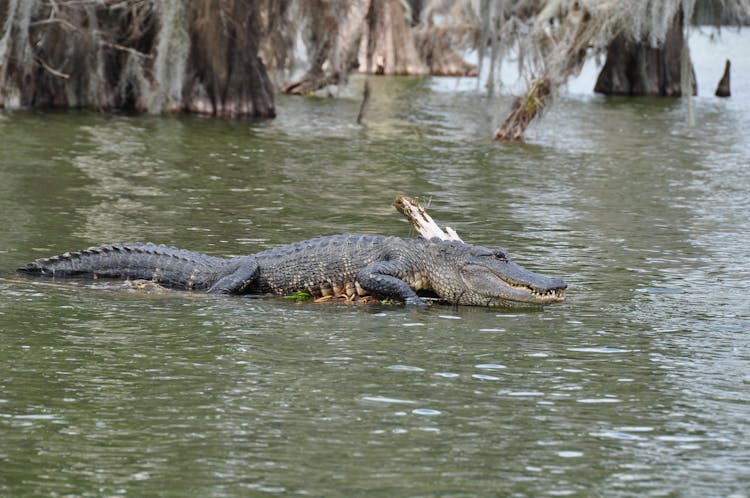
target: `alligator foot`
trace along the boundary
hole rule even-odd
[[[126,280],[122,287],[126,290],[130,290],[143,292],[150,293],[164,293],[171,290],[161,285],[157,282],[153,280],[136,279],[134,280]]]
[[[257,261],[251,257],[238,258],[232,271],[221,278],[208,289],[207,293],[236,294],[243,294],[248,286],[257,278],[259,265]]]

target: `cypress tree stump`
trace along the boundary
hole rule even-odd
[[[724,72],[722,77],[718,84],[717,88],[715,92],[715,96],[720,97],[727,97],[731,96],[730,85],[730,72],[731,64],[730,60],[726,60]]]
[[[675,17],[663,43],[660,47],[652,47],[646,42],[634,41],[623,36],[616,37],[608,47],[606,61],[598,77],[594,90],[595,92],[610,95],[643,96],[663,96],[674,97],[682,95],[681,78],[681,60],[684,43],[682,13]],[[693,94],[696,95],[696,86],[693,82]]]

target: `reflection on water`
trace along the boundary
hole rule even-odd
[[[100,201],[92,206],[76,209],[75,216],[87,220],[75,235],[85,239],[114,240],[119,237],[139,236],[140,223],[145,211],[157,207],[149,204],[148,198],[158,197],[164,193],[157,187],[160,179],[166,180],[175,174],[170,167],[167,171],[159,167],[164,161],[146,153],[146,146],[143,136],[147,131],[143,128],[121,121],[111,121],[97,126],[80,126],[77,143],[83,152],[72,158],[72,164],[83,172],[88,178],[80,189],[95,192]]]
[[[0,269],[0,437],[0,495],[151,496],[243,496],[259,494],[349,496],[367,491],[379,495],[746,496],[750,474],[748,408],[750,308],[745,297],[748,265],[749,101],[741,96],[721,101],[705,96],[695,100],[696,129],[686,128],[681,102],[567,96],[557,102],[526,146],[483,142],[501,99],[478,109],[476,90],[444,91],[445,80],[375,79],[367,128],[352,125],[359,105],[355,92],[338,100],[279,99],[279,120],[260,122],[94,115],[86,113],[0,113]],[[99,283],[37,281],[13,276],[9,269],[37,257],[113,240],[147,239],[219,255],[244,254],[302,238],[345,231],[408,235],[409,230],[388,204],[402,192],[432,200],[431,214],[475,243],[506,247],[523,266],[570,282],[568,302],[533,311],[438,307],[422,312],[393,307],[329,306],[267,298],[221,298],[181,292],[142,294]]]

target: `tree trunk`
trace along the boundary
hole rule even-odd
[[[340,1],[318,0],[309,0],[301,4],[306,22],[306,38],[305,42],[309,56],[309,66],[304,75],[298,80],[282,86],[281,92],[287,94],[306,95],[317,91],[330,85],[345,81],[350,65],[349,61],[350,57],[337,46],[337,37],[344,41],[348,33],[343,33],[345,26],[362,25],[367,7],[361,0],[343,6]],[[343,17],[347,21],[342,27],[339,20]],[[341,9],[346,10],[346,16],[341,15]]]
[[[681,60],[684,43],[682,13],[675,17],[662,45],[657,48],[652,47],[646,42],[635,42],[621,35],[615,38],[608,47],[606,62],[599,75],[594,90],[595,92],[610,95],[645,96],[682,96],[681,75]],[[695,94],[695,78],[693,77],[693,94]]]
[[[325,0],[311,0],[304,4],[309,25],[306,43],[311,56],[310,65],[303,77],[282,87],[282,93],[305,94],[317,91],[331,84],[337,84],[346,80],[349,72],[353,70],[369,74],[398,75],[424,75],[429,73],[429,69],[416,45],[415,34],[412,23],[419,13],[413,10],[410,18],[402,0],[357,0],[349,2],[333,2]],[[420,9],[420,2],[415,2],[413,8]]]
[[[416,43],[420,58],[428,68],[429,74],[440,76],[478,77],[478,70],[476,65],[468,63],[452,46],[453,40],[449,31],[430,23],[418,30],[415,34]]]
[[[273,102],[273,90],[264,65],[258,56],[259,37],[258,6],[251,2],[212,0],[203,0],[194,10],[193,29],[191,33],[191,48],[183,94],[186,109],[191,112],[225,116],[273,117],[275,113]]]
[[[406,74],[413,75],[424,75],[428,73],[428,69],[421,59],[415,45],[414,37],[407,14],[403,4],[400,0],[372,0],[369,9],[366,20],[368,27],[360,46],[359,66],[361,71],[373,74],[398,75]]]
[[[113,3],[109,2],[49,2],[45,0],[0,0],[0,19],[4,20],[0,28],[0,107],[92,107],[106,111],[118,109],[155,113],[185,111],[218,115],[271,117],[275,114],[271,84],[262,61],[257,57],[260,32],[261,3],[256,0],[205,0],[190,2],[173,0]]]

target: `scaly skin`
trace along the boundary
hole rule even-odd
[[[228,259],[214,257],[166,246],[147,243],[128,243],[103,246],[35,261],[18,270],[23,273],[56,277],[75,277],[149,279],[171,288],[234,294],[271,294],[287,295],[302,291],[318,298],[333,296],[372,296],[379,299],[392,299],[423,308],[427,302],[417,293],[432,293],[447,303],[486,306],[523,304],[542,305],[564,300],[565,282],[535,274],[512,262],[504,251],[456,242],[351,234],[315,238],[279,247],[248,256]]]

